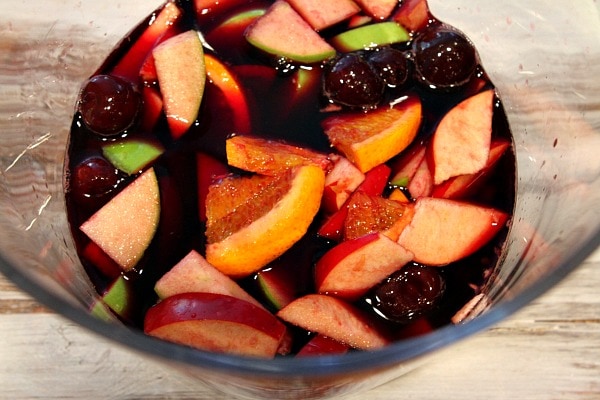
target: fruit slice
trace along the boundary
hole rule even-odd
[[[198,207],[199,219],[202,221],[206,221],[206,198],[210,186],[218,179],[223,177],[229,173],[229,170],[226,164],[207,154],[199,151],[196,155],[197,181],[198,195]]]
[[[327,28],[349,18],[361,10],[352,0],[331,0],[327,1],[315,0],[288,0],[288,3],[317,31]]]
[[[104,156],[118,169],[130,175],[140,172],[142,170],[164,152],[164,147],[157,141],[153,142],[137,139],[127,139],[117,142],[111,142],[103,146],[102,151]]]
[[[330,296],[318,294],[312,294],[301,297],[289,304],[277,313],[277,316],[287,322],[300,327],[308,331],[319,333],[355,348],[366,350],[380,348],[389,344],[389,340],[370,321],[361,311],[342,300]]]
[[[323,209],[327,212],[334,212],[340,209],[350,196],[353,191],[358,188],[365,179],[365,175],[345,157],[333,155],[329,157],[334,161],[333,167],[326,177],[322,203]]]
[[[205,258],[194,250],[192,250],[169,271],[156,282],[154,289],[161,300],[182,293],[200,292],[222,294],[234,297],[248,302],[262,308],[262,305],[246,292],[233,280],[219,271],[207,262]]]
[[[409,41],[410,37],[407,31],[401,26],[395,22],[391,21],[386,21],[362,26],[346,31],[335,36],[331,39],[331,43],[338,51],[346,53],[366,49]]]
[[[299,350],[296,356],[298,357],[311,356],[327,355],[338,354],[343,354],[349,351],[349,347],[348,346],[335,340],[321,334],[317,334],[305,345]]]
[[[251,120],[247,101],[237,78],[227,67],[216,58],[209,54],[204,56],[207,79],[214,84],[220,89],[227,101],[233,114],[234,124],[237,133],[249,133],[251,130]]]
[[[133,317],[133,311],[135,300],[135,296],[129,281],[122,276],[120,276],[112,282],[102,296],[102,302],[112,310],[116,314],[123,319],[128,320]]]
[[[379,232],[375,232],[355,239],[344,241],[330,250],[317,262],[315,270],[315,283],[317,292],[341,298],[351,302],[358,299],[388,276],[398,270],[412,259],[413,255],[397,243]]]
[[[270,54],[280,57],[285,57],[295,61],[306,63],[316,63],[335,56],[335,49],[316,33],[310,25],[285,1],[278,0],[272,4],[264,15],[256,20],[245,32],[246,39],[254,46]]]
[[[418,98],[412,97],[391,107],[382,107],[367,113],[361,112],[342,114],[329,117],[323,121],[322,126],[331,143],[339,150],[363,172],[367,171],[387,161],[405,149],[415,138],[419,129],[421,120],[421,104]]]
[[[398,160],[393,163],[392,168],[393,176],[390,180],[390,183],[395,186],[402,187],[408,187],[409,182],[414,176],[426,154],[426,146],[419,143],[415,146],[413,146],[400,156]]]
[[[111,258],[94,242],[90,241],[84,248],[82,252],[82,258],[91,263],[105,276],[109,278],[116,279],[121,273],[121,269],[117,263]]]
[[[222,353],[271,358],[275,355],[286,332],[285,326],[274,316],[263,309],[245,301],[227,295],[208,293],[183,293],[168,298],[151,307],[146,314],[144,322],[144,332],[152,336],[204,350]]]
[[[140,131],[144,132],[148,132],[152,131],[162,114],[163,110],[163,101],[161,95],[155,88],[144,86],[142,90],[142,95],[144,107],[140,127]]]
[[[323,170],[318,166],[308,165],[290,170],[277,177],[235,178],[210,188],[207,200],[207,238],[206,257],[209,262],[224,273],[235,278],[240,278],[256,271],[285,252],[305,234],[320,206],[325,177]],[[261,188],[261,181],[266,184]]]
[[[327,155],[310,150],[306,148],[290,145],[280,141],[271,140],[247,136],[234,136],[226,140],[226,146],[227,160],[229,165],[248,171],[266,175],[277,175],[290,168],[305,165],[317,165],[325,171],[330,170],[331,162]]]
[[[488,159],[491,140],[494,91],[489,89],[463,101],[449,111],[441,120],[433,136],[431,150],[433,160],[434,182],[437,185],[452,177],[465,174],[474,174],[484,168]]]
[[[419,263],[432,266],[443,266],[472,254],[494,237],[504,226],[508,217],[506,213],[495,209],[459,201],[433,198],[421,198],[416,201],[412,220],[399,237],[398,243],[414,254],[414,260]]]
[[[173,37],[155,47],[152,53],[154,58],[161,92],[163,96],[165,113],[173,137],[178,138],[184,134],[196,119],[203,95],[206,77],[203,47],[197,31],[190,30]]]
[[[407,222],[404,217],[406,206],[398,202],[377,196],[372,196],[360,191],[358,191],[351,196],[348,206],[348,213],[344,223],[344,240],[352,240],[373,232],[380,232],[395,241]]]
[[[398,0],[354,0],[363,10],[367,14],[376,19],[380,20],[387,19],[398,4]]]
[[[427,0],[403,0],[399,10],[393,15],[392,19],[404,27],[412,32],[416,32],[426,27],[431,17],[430,16]]]
[[[125,271],[133,269],[151,242],[157,229],[160,213],[160,199],[158,181],[152,168],[142,174],[81,225],[80,229],[91,239]]]
[[[112,71],[112,74],[123,77],[133,82],[137,82],[139,73],[142,66],[155,46],[169,31],[174,29],[175,22],[181,17],[181,10],[172,2],[166,2],[163,8],[154,16],[150,20],[149,26],[135,42],[126,54],[121,59]]]
[[[390,169],[386,164],[381,164],[366,173],[364,181],[359,186],[356,190],[364,193],[368,195],[379,196],[381,195],[387,185]],[[340,240],[343,233],[344,222],[347,216],[349,203],[347,200],[338,211],[331,215],[319,229],[318,234],[323,237],[334,240]]]
[[[427,156],[422,159],[417,168],[414,174],[408,183],[407,188],[412,198],[415,199],[422,197],[427,197],[431,195],[433,188],[433,178],[429,164],[429,160]]]
[[[460,175],[449,179],[433,189],[432,197],[451,198],[461,198],[466,196],[474,191],[481,181],[485,180],[486,176],[493,170],[494,166],[505,152],[510,146],[509,140],[493,140],[490,149],[489,157],[485,167],[477,173],[473,174]]]

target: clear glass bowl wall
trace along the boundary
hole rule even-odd
[[[157,1],[80,2],[75,0],[19,1],[0,0],[4,4],[0,25],[0,271],[47,306],[91,330],[120,344],[184,369],[221,390],[233,394],[261,398],[310,398],[369,388],[405,373],[426,358],[435,358],[435,350],[488,327],[522,307],[562,279],[600,245],[600,67],[600,30],[599,5],[592,0],[584,0],[568,7],[552,0],[518,1],[430,1],[433,15],[463,30],[476,44],[484,65],[503,99],[515,138],[518,167],[517,202],[505,260],[485,291],[492,304],[477,309],[478,316],[466,324],[448,327],[419,338],[394,345],[380,351],[315,359],[262,361],[204,353],[147,338],[140,333],[94,319],[85,311],[96,295],[77,259],[67,225],[63,199],[63,173],[64,153],[75,99],[81,83],[95,70],[118,40],[161,3]]]

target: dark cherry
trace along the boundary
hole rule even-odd
[[[375,70],[388,86],[396,88],[400,87],[407,82],[409,75],[409,62],[404,52],[390,47],[383,47],[378,50],[371,53],[367,60],[373,69]]]
[[[121,178],[118,170],[107,160],[100,156],[94,156],[84,160],[75,166],[72,170],[70,180],[70,188],[74,195],[80,202],[88,204],[101,199],[112,192],[117,186]]]
[[[385,83],[362,56],[356,53],[349,53],[338,58],[331,67],[325,71],[323,79],[323,90],[326,97],[334,103],[351,107],[355,107],[370,108],[376,106],[382,99],[385,87]]]
[[[89,79],[82,89],[78,105],[78,109],[82,116],[82,120],[88,129],[102,136],[114,136],[130,128],[136,121],[142,105],[141,95],[133,84],[119,77],[107,75],[96,75]]]
[[[366,300],[375,309],[378,314],[392,321],[405,323],[425,314],[435,308],[442,297],[445,290],[445,280],[436,268],[423,266],[413,263],[407,265],[380,284]]]
[[[436,28],[427,29],[415,39],[413,46],[415,70],[417,81],[433,89],[447,89],[460,86],[468,82],[475,71],[478,63],[476,52],[469,40],[459,32],[453,29],[441,25]]]

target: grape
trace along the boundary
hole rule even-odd
[[[325,71],[323,85],[323,89],[325,96],[335,103],[351,107],[355,107],[370,108],[376,106],[382,99],[385,87],[385,83],[371,67],[363,57],[356,53],[349,53],[342,56],[334,63],[330,69]]]
[[[429,29],[417,37],[413,45],[415,69],[418,81],[433,89],[447,89],[460,86],[468,82],[475,71],[478,63],[476,52],[470,41],[460,33],[452,29],[441,26]]]
[[[101,199],[112,192],[117,186],[120,180],[120,176],[119,172],[109,161],[102,157],[98,156],[92,156],[77,164],[73,170],[70,179],[70,187],[75,197],[82,203],[88,203]]]
[[[396,88],[400,87],[406,83],[409,75],[409,64],[408,59],[402,51],[389,47],[383,47],[377,51],[372,52],[369,56],[367,60],[373,69],[375,70],[388,86]]]
[[[410,321],[434,309],[437,305],[445,290],[445,281],[437,269],[413,263],[405,266],[374,289],[372,294],[366,301],[381,315],[390,320],[403,323]]]
[[[113,136],[123,132],[135,123],[142,105],[142,100],[139,91],[129,82],[118,77],[107,75],[95,75],[83,86],[78,104],[78,109],[81,114],[84,124],[92,131],[102,136]]]

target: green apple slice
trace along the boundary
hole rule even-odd
[[[109,143],[104,146],[102,150],[105,157],[118,169],[130,175],[141,171],[164,152],[163,146],[157,142],[153,142],[137,139],[130,139],[122,141]]]
[[[152,52],[154,58],[160,89],[163,96],[165,112],[172,136],[176,139],[183,135],[196,120],[203,95],[206,78],[203,47],[198,32],[190,30],[173,37],[158,45]]]
[[[328,44],[286,1],[279,0],[272,4],[264,15],[256,19],[248,28],[245,33],[246,38],[251,44],[265,52],[280,57],[285,57],[295,61],[306,63],[316,63],[335,56],[335,49]]]
[[[410,39],[409,33],[401,26],[395,22],[391,21],[387,21],[358,27],[339,34],[332,38],[331,42],[338,51],[345,52],[350,52],[363,49],[367,49],[396,43],[405,42]]]

